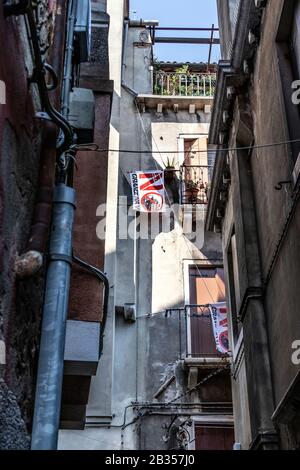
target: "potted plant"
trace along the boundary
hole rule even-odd
[[[175,168],[175,162],[174,158],[170,159],[168,156],[167,161],[167,162],[165,166],[164,175],[165,182],[169,183],[170,182],[174,179],[176,169]]]
[[[188,201],[193,203],[197,201],[198,194],[200,189],[199,187],[199,183],[198,181],[189,180],[185,183],[186,195],[187,199],[188,197]]]

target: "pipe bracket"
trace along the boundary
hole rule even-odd
[[[74,189],[63,184],[60,184],[55,187],[53,197],[53,203],[65,203],[73,205],[76,209],[76,193]]]
[[[58,253],[49,253],[48,256],[48,260],[51,261],[62,261],[66,262],[72,266],[73,262],[73,260],[72,256],[67,255]]]

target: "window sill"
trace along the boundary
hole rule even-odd
[[[226,365],[230,363],[230,358],[228,357],[204,357],[198,358],[194,357],[196,358],[187,358],[183,361],[187,367],[192,367],[209,369],[218,368],[223,365]]]

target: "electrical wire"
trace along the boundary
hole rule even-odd
[[[265,144],[260,144],[251,146],[237,147],[231,147],[214,149],[200,150],[195,150],[189,152],[193,154],[206,153],[211,153],[215,154],[225,152],[233,151],[250,150],[266,148],[274,147],[292,144],[296,143],[300,143],[300,137],[299,139],[289,140],[271,143]],[[93,143],[89,144],[86,144],[87,147],[91,145],[98,147],[91,149],[96,152],[103,153],[112,152],[110,153],[139,154],[161,154],[159,155],[168,154],[182,154],[184,151],[176,151],[172,150],[168,151],[160,151],[144,150],[122,149],[102,149],[97,146]]]
[[[185,392],[180,395],[172,400],[168,402],[163,404],[165,408],[166,407],[169,406],[175,403],[175,402],[196,390],[202,385],[203,385],[210,380],[210,379],[224,371],[230,368],[230,362],[222,367],[220,367],[208,375],[193,387],[192,388],[188,388]],[[177,404],[180,405],[180,404],[181,403]]]

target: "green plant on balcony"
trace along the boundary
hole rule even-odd
[[[184,65],[181,67],[176,68],[174,74],[171,75],[170,84],[170,93],[177,96],[178,95],[185,95],[186,93],[186,84],[182,85],[181,80],[182,76],[186,76],[187,78],[190,74],[189,67],[188,65]]]
[[[175,175],[175,158],[170,158],[168,157],[165,165],[164,176],[166,182],[169,182],[173,180]]]
[[[192,192],[196,191],[198,192],[200,188],[200,182],[198,181],[188,180],[186,183],[186,187],[187,191],[191,191]]]
[[[198,181],[189,180],[185,182],[185,196],[187,199],[188,203],[194,204],[197,203],[198,195],[200,190]]]
[[[201,203],[206,204],[208,199],[210,187],[210,184],[201,179],[199,180],[189,180],[185,182],[185,197],[188,202],[189,203],[194,204]]]
[[[166,96],[171,95],[165,87],[165,83],[164,72],[165,71],[159,70],[157,72],[159,75],[159,79],[158,79],[156,84],[154,84],[154,88],[153,91],[155,95],[164,96]]]
[[[161,85],[155,84],[154,87],[154,94],[156,95],[160,95],[161,93],[161,89],[162,89]]]

